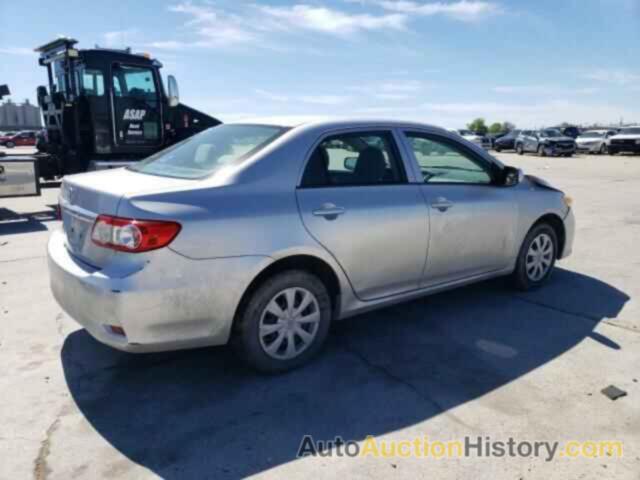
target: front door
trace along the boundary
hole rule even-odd
[[[403,163],[391,133],[384,131],[337,134],[324,138],[309,158],[297,196],[302,219],[308,231],[339,262],[359,298],[369,300],[418,288],[425,262],[428,234],[428,213],[418,185],[408,183]]]
[[[114,140],[117,146],[153,147],[162,144],[162,124],[160,94],[159,84],[156,80],[153,69],[148,67],[114,64],[112,70],[112,88]]]
[[[509,264],[513,251],[517,210],[514,189],[498,186],[494,180],[495,173],[488,162],[470,149],[453,139],[429,133],[407,132],[406,136],[422,173],[424,182],[421,188],[430,211],[430,237],[427,261],[422,286],[431,286],[472,277],[506,268]]]

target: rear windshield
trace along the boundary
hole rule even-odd
[[[636,135],[640,134],[640,127],[633,127],[631,128],[622,128],[619,133],[625,135]]]
[[[227,165],[240,163],[266,146],[284,132],[286,128],[274,126],[256,125],[229,125],[223,124],[200,133],[171,147],[161,151],[128,168],[135,171],[155,175],[189,179],[202,178]]]

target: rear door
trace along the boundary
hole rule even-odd
[[[345,272],[359,298],[369,300],[418,288],[426,257],[428,234],[428,213],[419,185],[408,183],[406,166],[402,159],[391,130],[335,133],[322,138],[309,157],[297,195],[302,220],[310,234],[334,256]]]
[[[431,286],[472,277],[506,268],[511,260],[515,239],[515,229],[518,213],[516,199],[517,190],[498,185],[496,172],[490,163],[471,149],[454,139],[434,133],[407,131],[405,137],[423,177],[422,190],[430,212],[430,235],[428,255],[422,286]]]
[[[129,65],[117,63],[112,65],[112,94],[114,141],[117,146],[154,147],[162,144],[162,112],[160,85],[153,69],[149,67]]]

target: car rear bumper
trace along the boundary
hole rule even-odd
[[[576,147],[576,151],[581,152],[595,152],[600,150],[601,146],[600,144],[592,144],[594,145],[588,144],[590,145],[582,144],[577,144]]]
[[[112,272],[96,269],[77,259],[67,251],[64,232],[58,231],[52,234],[48,246],[48,260],[52,293],[60,306],[95,338],[103,343],[120,350],[132,352],[165,351],[209,345],[219,345],[227,342],[236,308],[253,275],[271,261],[268,257],[256,256],[202,260],[190,260],[166,248],[157,251],[158,255],[142,267],[130,272]],[[114,333],[110,327],[122,328],[125,334]]]

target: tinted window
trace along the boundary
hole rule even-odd
[[[181,178],[202,178],[229,164],[238,164],[269,144],[286,129],[274,126],[229,124],[214,127],[153,155],[147,159],[134,165],[130,169],[144,173]]]
[[[325,138],[316,148],[308,160],[302,182],[302,187],[391,184],[406,182],[406,177],[402,168],[391,134],[386,132],[367,132],[336,135]]]
[[[113,73],[113,79],[114,89],[117,96],[150,97],[155,98],[156,89],[152,70],[148,68],[125,66],[114,66]]]
[[[422,174],[425,183],[443,183],[488,184],[492,183],[492,178],[487,168],[462,146],[452,141],[425,134],[415,133],[408,133],[407,137],[411,145]]]
[[[80,75],[81,83],[82,93],[86,95],[97,96],[104,96],[104,78],[102,72],[98,70],[91,69],[87,69]]]

